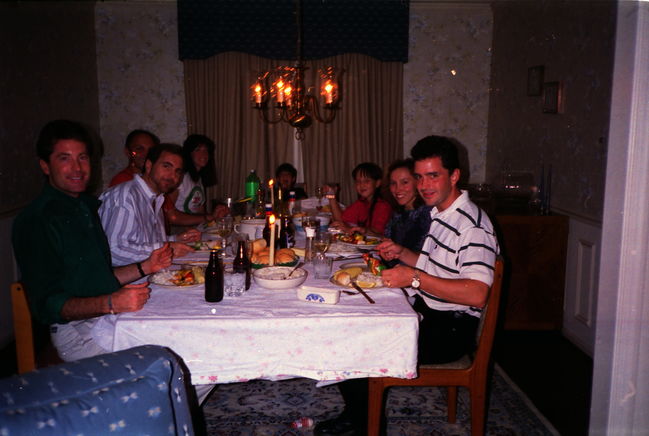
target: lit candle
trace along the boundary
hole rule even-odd
[[[333,100],[333,86],[328,80],[325,86],[325,100],[326,104],[332,104]]]
[[[289,107],[292,105],[291,100],[292,86],[291,88],[290,84],[284,88],[284,92],[286,100],[286,102]]]
[[[278,103],[282,103],[284,100],[284,82],[281,80],[279,80],[276,85],[277,87],[277,92],[276,94]]]
[[[271,214],[269,218],[270,234],[269,245],[270,243],[269,262],[269,266],[274,266],[275,246],[275,237],[276,233],[275,218],[274,214]]]
[[[254,90],[255,92],[255,103],[257,104],[261,104],[262,98],[262,88],[260,84],[258,83],[257,83]]]
[[[268,183],[270,189],[271,197],[271,204],[274,211],[274,180],[272,179],[270,179]]]

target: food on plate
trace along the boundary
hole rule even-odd
[[[363,272],[356,278],[356,282],[360,287],[365,288],[370,288],[379,287],[383,285],[383,283],[380,277],[373,274],[369,272]]]
[[[372,255],[368,253],[363,253],[362,257],[367,265],[370,272],[375,275],[380,276],[382,271],[387,267],[381,264],[380,260],[376,259]]]
[[[351,280],[357,278],[362,272],[362,268],[358,267],[351,267],[347,268],[341,269],[335,272],[333,276],[334,281],[343,286],[348,286],[351,282]]]
[[[341,234],[337,235],[337,239],[341,242],[350,244],[361,245],[378,245],[381,239],[372,237],[366,236],[358,232],[354,232],[351,234]]]
[[[202,250],[210,250],[213,248],[221,248],[220,245],[220,241],[219,241],[213,240],[215,241],[198,241],[187,244],[195,250],[201,251]]]
[[[156,284],[180,286],[189,286],[204,283],[205,279],[204,276],[204,268],[196,266],[189,269],[183,269],[171,271],[162,271],[153,275],[151,281]]]
[[[291,249],[287,248],[276,250],[275,254],[274,263],[278,265],[283,264],[290,264],[294,263],[299,259],[295,252]],[[270,247],[265,247],[257,252],[252,251],[254,253],[251,258],[251,263],[259,265],[268,265],[270,258]]]

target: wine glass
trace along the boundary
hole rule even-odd
[[[314,242],[314,247],[316,252],[324,254],[329,249],[331,242],[331,235],[327,232],[323,231],[319,231],[316,235]]]
[[[232,234],[233,228],[233,221],[232,217],[228,216],[224,217],[218,219],[216,223],[216,232],[222,239],[222,247],[225,249],[227,246],[227,238]]]

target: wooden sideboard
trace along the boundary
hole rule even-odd
[[[504,319],[503,326],[509,330],[561,330],[562,325],[567,245],[569,218],[561,215],[539,216],[511,215],[496,215],[493,220],[506,264],[502,306]]]

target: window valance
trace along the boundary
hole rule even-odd
[[[179,55],[181,60],[192,59],[205,59],[217,54],[230,51],[238,51],[272,59],[293,60],[296,54],[297,28],[295,17],[295,4],[293,0],[262,1],[258,0],[178,0]],[[407,62],[408,46],[409,0],[303,0],[302,9],[303,44],[302,53],[304,59],[318,59],[348,53],[361,53],[383,61],[394,61]]]

